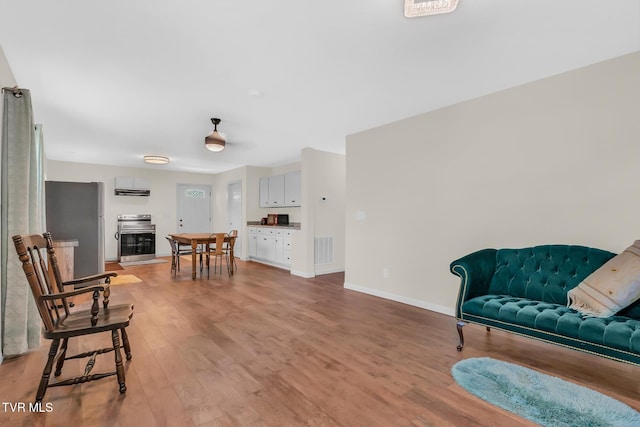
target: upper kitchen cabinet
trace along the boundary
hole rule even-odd
[[[259,207],[269,207],[269,177],[262,177],[259,181]]]
[[[259,203],[260,207],[292,207],[301,206],[301,175],[300,171],[294,171],[286,174],[260,178],[260,183],[259,188],[260,192],[259,197]]]
[[[286,206],[301,206],[301,171],[295,171],[284,175],[284,200]]]
[[[269,207],[281,207],[286,206],[285,201],[285,182],[284,175],[278,175],[269,177],[268,193]]]

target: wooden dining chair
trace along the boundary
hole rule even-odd
[[[229,265],[227,258],[227,253],[224,248],[225,246],[225,239],[226,233],[215,233],[215,246],[210,248],[207,257],[207,276],[209,279],[210,259],[212,256],[214,263],[214,275],[217,269],[217,261],[220,260],[220,271],[222,271],[222,259],[224,258],[227,265],[227,270],[230,277]]]
[[[171,272],[175,274],[180,271],[180,256],[185,255],[191,255],[193,252],[191,246],[181,245],[174,239],[168,236],[165,236],[171,247],[172,258],[171,259]],[[202,252],[199,247],[196,252],[200,254],[200,269],[202,272]]]
[[[235,244],[238,234],[238,230],[234,229],[227,233],[227,239],[225,239],[225,245],[224,249],[227,254],[227,258],[228,258],[227,262],[229,262],[230,255],[234,248]],[[233,264],[234,270],[237,270],[237,263],[235,255],[232,260],[230,260]]]
[[[132,357],[128,338],[125,329],[129,324],[133,314],[133,304],[109,305],[109,280],[118,273],[108,272],[65,282],[60,281],[60,273],[50,233],[41,235],[17,235],[12,237],[15,247],[44,326],[43,338],[52,340],[47,359],[36,395],[36,402],[41,402],[48,387],[67,386],[88,382],[116,375],[120,393],[126,392],[125,377],[121,349],[120,338],[128,361]],[[103,332],[111,332],[112,346],[85,352],[67,357],[68,339]],[[89,358],[82,375],[60,381],[51,382],[50,377],[54,361],[56,361],[55,378],[61,374],[65,360],[83,358]],[[115,372],[91,373],[97,356],[112,351],[115,357]],[[92,299],[89,310],[77,307],[72,312],[67,299],[81,294],[92,294]],[[65,285],[74,284],[74,291],[63,291]],[[107,282],[103,284],[90,284],[103,279]],[[99,299],[102,294],[103,307],[99,307]]]

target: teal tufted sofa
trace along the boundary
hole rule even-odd
[[[450,271],[462,279],[455,309],[458,322],[457,327],[460,339],[458,351],[462,350],[464,343],[462,327],[468,322],[495,328],[534,338],[631,364],[640,365],[640,300],[610,318],[587,317],[567,307],[567,292],[578,285],[585,278],[616,254],[603,250],[581,246],[561,245],[546,245],[517,249],[483,249],[451,262]]]

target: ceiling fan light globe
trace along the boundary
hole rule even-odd
[[[211,151],[214,152],[219,152],[223,150],[225,148],[224,145],[223,145],[216,143],[214,144],[206,144],[206,148]]]
[[[205,138],[205,145],[207,149],[211,151],[216,152],[222,151],[225,147],[225,139],[215,130],[213,133]]]

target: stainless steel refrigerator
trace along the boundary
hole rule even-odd
[[[46,219],[47,229],[52,235],[53,240],[78,240],[79,245],[74,249],[74,277],[77,278],[104,272],[105,265],[104,254],[104,184],[100,182],[83,183],[77,182],[45,181],[46,213]]]

